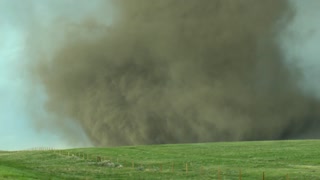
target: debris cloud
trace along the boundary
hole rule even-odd
[[[296,68],[285,63],[278,42],[281,31],[291,20],[294,12],[288,1],[282,0],[259,1],[255,0],[131,0],[112,0],[114,10],[112,25],[101,24],[104,14],[98,20],[89,17],[76,24],[64,22],[52,25],[51,32],[64,32],[63,40],[51,42],[55,47],[51,57],[45,60],[45,52],[33,51],[32,77],[42,86],[47,97],[45,110],[55,115],[52,121],[58,129],[67,119],[71,119],[81,126],[94,145],[103,146],[172,143],[249,140],[284,139],[296,137],[306,132],[311,127],[316,126],[319,115],[319,103],[301,92],[297,84],[301,74]],[[101,8],[108,5],[101,3]]]

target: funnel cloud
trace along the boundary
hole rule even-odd
[[[46,111],[54,115],[50,122],[60,129],[70,118],[80,126],[93,144],[97,146],[106,146],[148,144],[222,141],[281,139],[296,138],[319,126],[319,102],[312,97],[302,92],[297,82],[302,78],[298,68],[285,62],[278,41],[279,37],[294,15],[294,10],[288,1],[282,0],[259,1],[255,0],[131,0],[116,0],[111,2],[114,10],[111,24],[101,23],[105,16],[102,12],[98,19],[90,16],[79,23],[75,24],[64,22],[63,18],[59,19],[59,25],[53,24],[49,31],[63,33],[63,40],[50,41],[53,48],[51,56],[46,56],[46,51],[40,51],[34,43],[32,52],[33,60],[31,78],[43,88],[46,95]],[[110,8],[103,1],[100,8]],[[40,37],[31,35],[32,41]]]

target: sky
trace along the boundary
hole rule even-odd
[[[25,110],[27,104],[24,97],[27,95],[25,79],[21,70],[20,72],[20,62],[24,60],[25,48],[23,33],[18,29],[9,25],[3,25],[2,23],[0,37],[1,41],[0,50],[0,119],[0,149],[11,149],[9,150],[18,149],[45,146],[56,146],[60,147],[65,146],[56,135],[42,132],[34,130],[30,123],[30,120]],[[50,141],[50,144],[46,143]]]
[[[35,128],[32,123],[28,105],[28,101],[30,97],[27,86],[29,83],[25,75],[25,67],[29,60],[27,54],[27,35],[31,25],[46,29],[46,23],[51,23],[54,19],[62,16],[67,17],[70,22],[78,22],[89,14],[94,16],[97,14],[95,18],[99,18],[99,3],[93,3],[100,1],[79,1],[78,6],[74,6],[74,1],[70,0],[62,0],[58,1],[48,0],[0,0],[0,150],[8,150],[27,149],[37,147],[44,147],[67,148],[71,146],[67,140],[57,132],[50,132],[41,130],[41,128]],[[320,11],[318,11],[320,4],[318,0],[291,0],[297,9],[297,13],[293,21],[284,32],[286,32],[284,36],[280,38],[280,43],[286,56],[285,62],[289,64],[293,63],[303,70],[304,77],[301,81],[301,88],[307,93],[320,99],[320,81],[318,77],[320,76]],[[40,92],[34,99],[42,101],[44,95]],[[111,23],[110,18],[106,23]],[[87,141],[85,145],[91,145]],[[81,5],[81,3],[86,3],[86,5]],[[100,20],[105,22],[105,19]]]
[[[54,147],[61,148],[67,146],[58,135],[35,129],[31,123],[29,113],[26,111],[28,103],[26,102],[28,94],[27,84],[23,69],[23,64],[27,62],[26,55],[26,49],[24,25],[20,20],[23,21],[23,17],[16,16],[14,13],[14,9],[20,9],[16,6],[15,8],[13,3],[6,3],[9,1],[0,1],[0,37],[1,41],[0,46],[0,120],[0,149],[7,150],[27,149],[35,147]]]
[[[320,98],[320,53],[319,49],[320,45],[320,2],[317,0],[296,0],[292,1],[294,5],[297,9],[296,15],[293,21],[287,28],[285,31],[288,34],[282,38],[281,44],[283,45],[284,51],[287,57],[287,62],[297,64],[301,68],[305,78],[301,82],[301,86],[307,94],[311,94],[317,98]]]
[[[77,146],[91,146],[82,131],[78,133],[83,136],[85,143],[71,144],[58,132],[52,132],[44,131],[39,128],[35,127],[31,120],[30,109],[29,105],[33,103],[30,100],[40,103],[40,109],[45,97],[40,91],[35,97],[30,98],[31,95],[28,86],[30,83],[26,77],[26,65],[30,60],[27,55],[28,41],[28,34],[31,29],[37,28],[46,31],[46,27],[57,18],[62,17],[67,17],[68,22],[76,23],[80,22],[85,17],[89,14],[95,19],[99,19],[98,15],[100,7],[98,5],[101,0],[96,0],[87,4],[86,1],[78,1],[76,6],[74,0],[59,0],[55,1],[47,0],[28,0],[24,1],[16,0],[0,0],[0,150],[9,150],[28,149],[36,147],[44,147],[65,148]],[[43,48],[48,48],[44,45],[50,45],[50,43],[42,43],[53,39],[44,39],[43,42],[38,42],[44,44]]]

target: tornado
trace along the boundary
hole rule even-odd
[[[39,44],[30,45],[32,64],[29,70],[34,83],[42,87],[45,95],[45,112],[52,115],[50,121],[52,128],[63,129],[66,122],[71,121],[81,127],[94,146],[109,146],[176,143],[190,143],[224,141],[263,140],[289,139],[299,137],[315,128],[320,129],[318,121],[320,117],[318,100],[302,92],[298,82],[302,75],[298,68],[285,62],[279,43],[279,39],[284,29],[296,14],[289,1],[283,0],[157,0],[115,0],[111,2],[113,9],[112,23],[108,25],[101,23],[101,19],[108,18],[102,12],[99,16],[84,18],[77,25],[60,19],[49,25],[50,32],[43,32],[44,36],[57,31],[63,35],[63,40],[47,42],[52,44],[50,53],[41,49]],[[102,9],[109,9],[109,5],[99,1]],[[31,34],[30,39],[35,40],[41,37],[37,34]],[[72,136],[72,131],[62,130],[65,136]],[[37,124],[44,119],[36,119]]]

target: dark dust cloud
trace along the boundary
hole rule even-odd
[[[172,143],[274,139],[284,139],[298,137],[316,127],[320,116],[318,102],[302,93],[297,84],[300,74],[296,68],[285,64],[278,43],[278,38],[281,34],[281,30],[289,23],[295,12],[285,0],[152,0],[114,0],[113,4],[115,11],[112,25],[107,27],[90,18],[74,27],[73,32],[66,35],[64,41],[56,44],[57,49],[49,61],[43,61],[38,54],[33,66],[33,78],[43,86],[47,96],[46,111],[55,114],[57,127],[66,119],[73,119],[83,128],[86,134],[94,145],[101,146]],[[63,23],[58,26],[52,25],[52,31],[64,31],[73,25]]]

